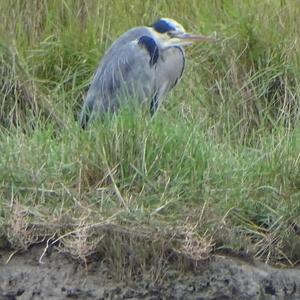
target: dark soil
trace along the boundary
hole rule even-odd
[[[73,260],[70,256],[61,254],[54,250],[48,251],[41,265],[39,261],[44,249],[41,245],[30,248],[27,252],[20,254],[15,254],[7,264],[6,262],[11,252],[0,250],[0,300],[27,299],[147,299],[196,299],[200,300],[209,299],[300,299],[300,269],[276,269],[260,264],[248,263],[239,259],[219,256],[212,256],[199,270],[182,273],[171,265],[162,280],[157,283],[148,281],[145,273],[142,279],[130,282],[118,282],[114,280],[107,265],[98,261],[91,262],[87,267]]]

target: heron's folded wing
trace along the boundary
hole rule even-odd
[[[138,101],[142,101],[146,97],[151,97],[153,92],[154,78],[154,70],[149,63],[149,55],[146,49],[145,49],[139,45],[137,39],[126,44],[120,46],[118,52],[115,47],[110,51],[107,52],[102,62],[96,71],[89,89],[86,98],[81,116],[81,121],[86,124],[88,120],[86,116],[96,114],[103,111],[113,111],[118,108],[125,93],[130,96],[136,97]]]

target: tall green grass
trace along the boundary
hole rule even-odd
[[[252,255],[272,263],[295,264],[299,261],[300,192],[299,67],[299,6],[296,1],[161,1],[157,3],[150,1],[37,1],[0,1],[0,15],[3,25],[0,30],[0,85],[1,105],[0,110],[1,132],[0,189],[1,233],[16,247],[26,247],[44,237],[61,244],[75,255],[83,258],[98,248],[109,256],[110,251],[104,251],[106,245],[121,260],[121,255],[105,237],[99,242],[99,235],[85,232],[97,224],[112,224],[138,236],[139,230],[160,243],[171,241],[171,245],[176,251],[193,258],[195,249],[187,249],[184,241],[190,238],[199,242],[195,250],[215,251],[248,252]],[[85,131],[81,130],[77,121],[79,111],[91,77],[105,51],[116,38],[130,27],[150,24],[160,16],[171,17],[182,23],[188,31],[210,34],[215,30],[221,42],[213,45],[203,44],[187,49],[187,68],[181,83],[165,100],[158,114],[152,119],[141,112],[125,109],[116,116],[98,123]],[[127,245],[149,258],[145,252],[162,251],[147,244],[135,248],[137,240]],[[74,247],[82,241],[86,248]],[[177,233],[180,238],[172,239],[172,232]],[[124,240],[120,238],[119,248]]]

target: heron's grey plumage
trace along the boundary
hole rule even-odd
[[[185,64],[185,56],[183,48],[178,46],[173,46],[163,51],[160,55],[160,61],[157,65],[155,75],[155,88],[157,100],[153,97],[151,102],[156,101],[158,102],[151,105],[151,113],[153,114],[157,109],[163,97],[178,83],[182,76],[184,70]]]
[[[145,27],[140,27],[130,30],[113,43],[104,56],[98,68],[95,73],[86,97],[81,114],[81,124],[84,128],[88,122],[104,112],[114,112],[118,109],[121,99],[130,96],[138,97],[140,102],[151,95],[153,88],[154,69],[149,66],[149,58],[146,54],[144,49],[139,46],[137,42],[138,38],[144,35],[150,35],[149,30]]]
[[[130,30],[125,33],[115,41],[105,54],[99,66],[94,75],[83,106],[80,118],[82,127],[86,126],[88,122],[105,112],[115,112],[125,100],[131,98],[140,103],[148,102],[151,115],[156,111],[164,95],[172,89],[177,84],[181,77],[185,66],[185,54],[183,49],[180,45],[168,44],[165,40],[159,38],[169,30],[173,34],[178,32],[181,36],[186,35],[182,26],[174,21],[167,19],[161,19],[160,23],[155,23],[159,26],[153,27],[158,31],[158,35],[151,27],[137,27]],[[169,21],[177,24],[173,28]],[[166,36],[172,40],[172,35]],[[144,42],[143,38],[147,37]]]

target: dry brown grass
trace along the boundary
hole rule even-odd
[[[214,243],[212,237],[207,234],[203,236],[198,231],[200,223],[192,223],[187,220],[182,224],[172,227],[163,223],[151,223],[138,224],[129,221],[125,223],[119,219],[117,214],[107,219],[103,217],[101,222],[93,223],[94,213],[88,213],[77,218],[67,219],[47,216],[47,223],[32,224],[32,213],[29,208],[21,205],[15,198],[9,211],[11,217],[6,227],[8,240],[13,250],[8,262],[16,252],[23,251],[38,243],[42,243],[46,246],[38,262],[43,263],[45,254],[53,247],[60,252],[68,254],[85,265],[88,271],[89,263],[95,259],[107,262],[115,276],[119,279],[132,279],[148,271],[153,280],[157,281],[162,280],[171,263],[179,270],[194,268],[206,261],[213,250]]]

